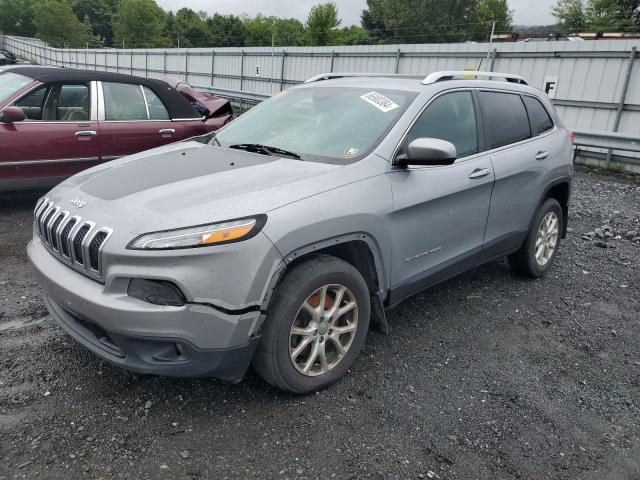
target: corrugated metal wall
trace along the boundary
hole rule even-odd
[[[609,131],[613,130],[618,107],[630,60],[633,64],[625,104],[621,114],[619,131],[640,132],[640,63],[637,52],[631,61],[631,49],[640,47],[640,40],[618,41],[510,43],[494,44],[488,58],[489,44],[447,44],[320,47],[259,48],[119,50],[114,49],[94,50],[52,49],[37,40],[6,36],[1,40],[6,48],[38,63],[114,71],[149,77],[176,76],[196,86],[271,95],[319,73],[332,72],[378,72],[423,75],[440,70],[480,69],[521,74],[534,86],[542,89],[547,77],[558,77],[554,100],[564,121],[570,128]]]

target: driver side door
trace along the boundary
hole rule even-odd
[[[494,175],[490,157],[483,153],[482,125],[474,92],[470,90],[458,90],[444,93],[432,100],[417,118],[403,140],[401,149],[416,138],[437,138],[451,142],[456,146],[457,158],[454,164],[446,166],[413,166],[392,169],[391,180],[394,203],[392,226],[393,245],[391,281],[392,289],[390,301],[393,305],[405,298],[476,265],[480,258],[489,211]]]

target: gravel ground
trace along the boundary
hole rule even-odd
[[[0,383],[0,480],[15,478],[92,479],[96,480],[164,478],[391,479],[433,478],[640,479],[640,239],[633,240],[640,228],[640,181],[581,172],[576,180],[569,232],[550,276],[534,282],[515,277],[503,262],[488,264],[412,298],[389,314],[390,335],[371,333],[360,358],[346,378],[326,391],[303,397],[290,397],[269,388],[252,373],[239,385],[229,385],[210,379],[192,380],[137,376],[103,363],[74,343],[48,316],[26,262],[25,246],[30,236],[31,211],[38,193],[0,196]]]

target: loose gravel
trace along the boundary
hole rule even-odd
[[[503,479],[640,479],[640,214],[640,181],[581,171],[575,182],[569,234],[548,277],[533,282],[512,275],[504,261],[488,264],[416,296],[389,313],[390,335],[371,333],[360,358],[345,379],[327,390],[304,397],[288,396],[269,388],[251,372],[241,384],[230,385],[211,379],[175,379],[135,375],[106,364],[72,341],[49,317],[28,266],[24,248],[31,235],[31,211],[39,193],[0,195],[0,470],[0,479],[224,479],[228,478],[325,479]]]

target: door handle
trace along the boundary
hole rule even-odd
[[[175,133],[175,129],[169,128],[167,129],[163,129],[159,130],[159,134],[162,135],[168,135],[173,134]]]
[[[79,131],[75,133],[76,138],[77,137],[88,137],[95,136],[97,135],[97,131]]]
[[[535,159],[540,161],[545,159],[548,158],[549,154],[549,153],[545,151],[541,151],[536,154]]]
[[[491,173],[490,169],[486,168],[482,168],[484,169],[477,169],[472,172],[469,176],[470,179],[475,179],[482,178],[490,174]]]

